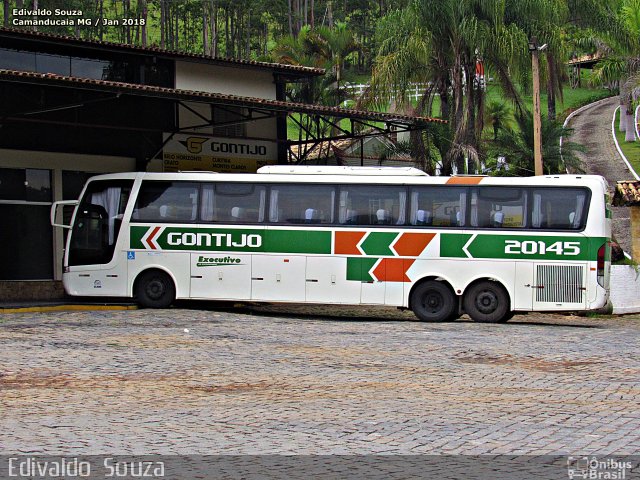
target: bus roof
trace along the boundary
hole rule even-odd
[[[273,174],[316,175],[353,175],[376,176],[429,176],[423,171],[413,167],[369,166],[325,166],[303,165],[269,165],[261,167],[257,171],[258,174]]]
[[[542,187],[546,186],[577,187],[586,186],[607,192],[608,185],[603,177],[595,175],[571,175],[567,174],[523,177],[461,176],[430,176],[416,169],[403,167],[364,167],[336,167],[312,166],[310,170],[304,171],[293,167],[294,173],[282,173],[271,166],[268,174],[264,171],[257,173],[219,173],[207,171],[187,172],[136,172],[104,174],[90,178],[92,180],[110,180],[137,179],[159,181],[169,181],[173,180],[184,181],[274,183],[314,183],[325,184],[338,183],[353,184],[364,183],[394,185],[434,185],[467,186],[479,185],[486,186],[523,186]],[[359,174],[349,173],[352,168],[359,168]],[[416,170],[422,174],[406,173],[408,170]],[[290,169],[294,166],[278,166],[286,169]],[[404,173],[391,173],[398,169]]]

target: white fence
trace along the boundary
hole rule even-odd
[[[411,83],[410,88],[408,92],[408,98],[413,101],[419,99],[427,89],[429,83]],[[345,88],[351,98],[357,98],[361,96],[368,87],[369,89],[369,84],[346,84]],[[343,102],[343,106],[347,107],[349,100]]]

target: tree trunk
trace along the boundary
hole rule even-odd
[[[202,23],[203,45],[203,54],[208,56],[210,47],[209,46],[209,21],[207,7],[205,3],[203,6],[202,19]]]
[[[453,96],[454,108],[452,129],[453,127],[453,147],[450,151],[454,152],[451,162],[456,165],[457,174],[464,174],[464,156],[458,148],[466,142],[466,130],[464,122],[464,103],[462,66],[460,62],[461,59],[458,53],[458,58],[455,60],[453,68]]]
[[[312,29],[316,28],[315,27],[315,16],[314,12],[315,8],[315,0],[311,0],[310,5],[310,24]]]
[[[556,118],[556,77],[555,60],[551,52],[547,50],[546,56],[548,68],[547,93],[547,97],[548,113],[547,115],[549,120],[554,121]]]
[[[218,5],[216,1],[212,3],[211,28],[212,43],[211,52],[212,57],[218,57],[218,28],[217,24],[218,18]]]
[[[635,119],[633,107],[629,105],[629,108],[624,110],[625,114],[626,125],[625,136],[625,142],[633,142],[636,140],[635,129]]]
[[[308,25],[308,0],[304,0],[304,24],[307,25]]]
[[[294,0],[288,0],[288,19],[289,35],[293,37],[293,24],[292,1]]]
[[[38,0],[33,0],[33,9],[36,10],[38,9],[38,4],[39,6]],[[36,25],[35,25],[32,27],[33,31],[37,31],[38,30]],[[34,18],[35,20],[35,17]]]
[[[251,37],[251,14],[249,11],[247,14],[247,18],[246,39],[246,59],[250,61],[250,57],[251,43],[250,44]]]
[[[130,15],[131,9],[130,0],[125,0],[124,3],[124,16],[125,18],[129,18],[132,16]],[[126,28],[126,42],[127,44],[131,44],[132,37],[131,34],[131,25],[127,23]]]
[[[9,26],[9,21],[10,9],[9,0],[4,0],[3,2],[4,22],[4,26],[7,27]]]
[[[102,25],[102,20],[104,17],[104,2],[105,1],[101,0],[99,2],[99,19],[100,23],[99,30],[99,40],[103,42],[104,30],[104,29]]]
[[[160,47],[164,50],[166,43],[166,21],[165,4],[165,0],[160,0]]]
[[[177,3],[174,10],[175,12],[175,26],[174,45],[174,49],[178,50],[179,48],[179,12]]]
[[[147,2],[146,0],[140,0],[142,15],[141,38],[142,46],[147,46],[147,30],[146,26],[148,13]]]
[[[226,57],[230,57],[230,34],[229,30],[230,26],[230,14],[228,6],[224,9],[225,13],[225,55]]]

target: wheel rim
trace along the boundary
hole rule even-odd
[[[429,291],[424,294],[422,305],[429,313],[434,314],[440,313],[444,307],[444,301],[443,297],[439,292],[433,291]]]
[[[490,290],[483,290],[477,295],[475,303],[476,307],[480,312],[484,314],[488,314],[492,313],[496,311],[499,305],[499,301],[497,296],[494,291]]]
[[[148,297],[154,300],[160,299],[164,294],[166,290],[166,286],[162,279],[155,278],[148,282],[146,286],[145,291]]]

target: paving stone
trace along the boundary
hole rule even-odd
[[[436,324],[416,322],[411,313],[382,308],[317,307],[289,305],[215,310],[189,308],[104,312],[66,312],[0,315],[0,423],[3,451],[30,454],[259,454],[424,454],[431,453],[500,454],[638,454],[640,442],[640,317],[589,318],[566,315],[526,315],[504,325],[485,325],[464,321]]]

